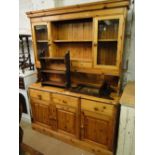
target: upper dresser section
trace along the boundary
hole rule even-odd
[[[75,72],[92,74],[99,74],[116,76],[120,76],[121,72],[122,59],[124,40],[125,20],[126,18],[127,8],[129,4],[129,0],[104,0],[106,1],[69,6],[43,10],[27,12],[27,16],[30,18],[31,22],[32,30],[33,46],[35,54],[35,64],[37,68],[42,68],[40,61],[40,57],[44,57],[44,59],[48,65],[48,67],[54,69],[50,62],[50,59],[60,58],[64,57],[66,51],[70,51],[70,57],[71,73]],[[51,73],[47,73],[49,77]],[[61,70],[63,69],[59,64]]]
[[[105,0],[103,1],[90,3],[74,5],[70,6],[59,7],[57,8],[46,9],[34,11],[31,11],[26,13],[29,18],[35,18],[39,17],[52,16],[65,14],[81,12],[86,11],[105,10],[114,8],[127,7],[129,6],[129,0]],[[52,22],[54,19],[53,17]],[[61,19],[56,19],[59,20]]]

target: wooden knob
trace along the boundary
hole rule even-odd
[[[96,107],[93,109],[96,111],[100,110]]]
[[[63,102],[63,103],[67,103],[64,99]]]
[[[43,97],[40,95],[38,95],[38,98],[41,99]]]

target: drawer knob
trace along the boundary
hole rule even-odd
[[[96,111],[100,110],[96,107],[93,109]]]
[[[38,95],[38,98],[41,99],[42,98],[41,95]]]
[[[63,103],[67,103],[64,99],[63,102]]]

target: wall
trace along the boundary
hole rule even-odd
[[[125,43],[124,49],[123,64],[123,78],[122,76],[123,82],[123,88],[127,81],[134,81],[135,79],[135,38],[134,40],[135,31],[134,20],[135,22],[134,13],[134,6],[131,2],[131,4],[128,11],[127,22],[126,26]],[[30,30],[30,23],[28,18],[26,17],[25,12],[32,10],[46,9],[48,8],[65,6],[70,5],[93,2],[98,1],[103,1],[101,0],[20,0],[20,6],[19,25],[19,32],[31,33]],[[130,0],[132,1],[134,0]]]

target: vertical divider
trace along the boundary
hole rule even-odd
[[[97,65],[97,53],[98,39],[97,41],[98,33],[98,22],[97,24],[98,20],[97,18],[93,18],[93,40],[92,44],[93,54],[94,59],[93,60],[93,67]]]
[[[76,129],[76,135],[77,139],[81,139],[81,133],[80,129],[81,125],[81,101],[79,97],[78,99],[78,104],[76,116],[76,122],[77,120]]]

